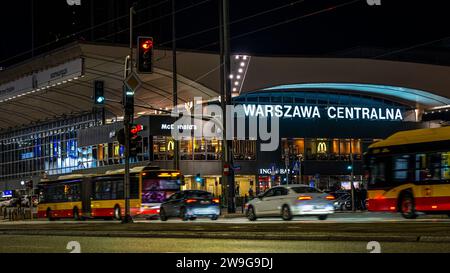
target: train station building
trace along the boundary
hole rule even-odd
[[[250,187],[255,193],[287,181],[314,185],[322,189],[349,188],[351,180],[362,184],[365,178],[362,157],[370,144],[401,130],[445,126],[449,120],[450,102],[450,66],[412,62],[355,58],[337,58],[252,56],[241,53],[233,55],[231,80],[234,106],[242,106],[244,118],[274,116],[279,119],[278,147],[270,151],[262,151],[261,146],[265,141],[256,138],[237,139],[233,141],[235,175],[240,195],[248,194]],[[117,130],[122,127],[123,113],[121,102],[123,86],[124,61],[129,51],[127,47],[76,42],[0,71],[0,190],[21,189],[23,181],[33,180],[35,185],[43,178],[72,173],[101,173],[114,168],[123,168],[123,147],[117,141]],[[142,85],[135,95],[135,122],[144,125],[137,155],[131,159],[133,165],[156,165],[162,168],[172,168],[174,159],[174,140],[171,133],[173,127],[178,126],[177,119],[166,114],[172,107],[172,51],[160,49],[154,52],[155,73],[139,75]],[[199,103],[203,107],[220,103],[219,57],[216,53],[180,51],[178,55],[178,93],[180,106],[191,110]],[[180,170],[186,177],[186,187],[192,189],[205,189],[220,196],[223,167],[221,159],[222,143],[219,139],[196,137],[194,132],[204,128],[186,124],[184,129],[192,132],[192,136],[180,140]],[[104,108],[93,107],[93,85],[96,80],[104,81],[106,102]],[[204,178],[204,183],[199,183],[194,179],[197,174]]]

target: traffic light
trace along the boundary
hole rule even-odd
[[[138,147],[139,141],[143,138],[137,134],[141,131],[143,131],[143,125],[141,124],[134,124],[131,126],[130,133],[130,155],[135,156],[136,156],[138,151]]]
[[[134,94],[128,87],[124,85],[123,88],[123,102],[125,110],[125,113],[128,115],[134,115]]]
[[[105,101],[104,92],[104,81],[96,80],[94,83],[94,97],[93,95],[95,105],[104,105]]]
[[[204,178],[201,177],[200,173],[197,173],[195,177],[195,180],[196,182],[202,184],[200,185],[204,185]]]
[[[351,166],[353,165],[348,165],[347,168],[348,171],[351,171],[353,167]]]
[[[153,64],[152,60],[153,56],[153,39],[152,37],[144,36],[139,36],[137,46],[138,46],[137,67],[137,72],[140,73],[153,73]]]
[[[129,140],[130,146],[130,155],[134,156],[137,155],[137,150],[139,141],[143,138],[137,134],[145,129],[144,128],[142,124],[132,124],[130,130],[130,142]],[[117,140],[121,145],[125,145],[125,132],[123,128],[119,129],[116,133]]]

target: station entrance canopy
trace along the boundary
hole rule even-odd
[[[7,130],[64,116],[70,116],[93,111],[93,85],[95,80],[104,80],[106,102],[105,109],[109,117],[120,118],[123,114],[122,105],[117,102],[122,100],[122,89],[124,74],[124,61],[130,50],[124,46],[94,44],[82,42],[76,42],[0,71],[0,130]],[[435,65],[365,59],[250,56],[251,58],[240,60],[236,69],[230,77],[243,70],[243,79],[233,78],[233,87],[242,95],[254,92],[312,92],[333,91],[344,94],[365,94],[394,101],[420,109],[429,109],[435,107],[443,107],[449,104],[450,94],[450,67]],[[194,97],[200,97],[204,100],[217,99],[220,93],[219,54],[199,52],[181,51],[177,55],[178,67],[178,90],[179,104],[192,103]],[[154,74],[139,75],[142,85],[135,95],[135,104],[161,109],[172,107],[172,51],[159,49],[154,51]],[[153,114],[155,112],[138,106],[134,109],[137,115]]]
[[[85,43],[75,43],[65,47],[9,68],[0,72],[0,129],[6,129],[52,119],[62,116],[78,115],[82,113],[93,111],[93,85],[95,80],[103,80],[105,84],[105,96],[107,100],[105,107],[108,116],[120,118],[123,114],[122,105],[118,102],[122,101],[122,90],[124,70],[124,61],[129,52],[129,48],[117,46],[97,45]],[[218,74],[207,74],[210,68],[218,65],[218,56],[211,54],[191,53],[187,54],[179,53],[179,63],[198,63],[197,59],[202,59],[203,65],[190,66],[179,66],[178,84],[179,104],[189,102],[196,96],[208,99],[215,98],[218,94],[211,88],[218,89],[214,84],[218,81]],[[171,51],[155,50],[155,68],[153,74],[139,75],[142,85],[136,93],[135,104],[162,109],[172,106],[172,92]],[[154,113],[154,111],[136,106],[135,113],[140,115]],[[203,82],[208,83],[210,87],[200,84],[195,80],[203,75]]]

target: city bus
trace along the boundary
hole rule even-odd
[[[62,176],[55,180],[44,181],[39,184],[39,194],[38,217],[52,220],[62,218],[72,218],[78,220],[93,218],[113,219],[120,220],[125,213],[124,186],[124,169],[111,171],[99,175],[91,174],[74,174]],[[137,167],[130,170],[130,212],[133,217],[140,216],[147,217],[151,217],[159,215],[159,208],[161,203],[174,193],[181,190],[181,187],[184,183],[184,178],[179,171],[173,170],[163,170],[153,167]]]
[[[406,219],[415,219],[420,213],[437,214],[446,214],[450,216],[450,126],[445,127],[421,129],[398,132],[384,140],[372,144],[365,155],[365,162],[368,172],[368,211],[385,211],[400,212]]]

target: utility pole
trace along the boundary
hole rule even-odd
[[[221,97],[222,101],[221,105],[223,114],[223,134],[224,138],[223,153],[224,162],[229,166],[229,171],[228,175],[223,175],[223,183],[226,187],[227,203],[228,213],[236,213],[235,202],[235,192],[234,169],[233,159],[232,140],[226,139],[227,126],[226,125],[226,119],[227,115],[226,110],[226,105],[231,104],[231,84],[229,76],[230,74],[230,43],[229,20],[229,0],[221,0],[221,23],[222,29],[221,34],[221,54],[223,59],[221,72],[221,83],[223,83]],[[230,118],[231,122],[233,122],[234,118]]]
[[[31,56],[34,57],[34,0],[31,0]]]
[[[356,211],[355,200],[355,190],[353,182],[354,172],[353,156],[352,147],[352,138],[350,141],[350,152],[351,170],[351,178],[350,176],[351,189],[352,207],[352,211],[354,212]]]
[[[132,121],[134,114],[134,94],[133,99],[131,106],[129,101],[130,97],[126,95],[128,87],[125,86],[123,89],[124,95],[124,124],[125,148],[124,152],[125,160],[124,190],[125,204],[125,214],[122,220],[122,223],[129,223],[133,222],[130,211],[130,159],[130,125]],[[123,73],[127,76],[133,73],[133,24],[134,4],[130,9],[130,32],[129,30],[130,38],[130,45],[129,72]]]
[[[172,0],[172,42],[173,68],[172,66],[173,74],[173,110],[177,112],[178,112],[177,105],[178,105],[177,84],[177,64],[176,41],[176,32],[175,9],[175,0]],[[174,168],[175,170],[179,170],[179,141],[175,139],[174,140]]]

